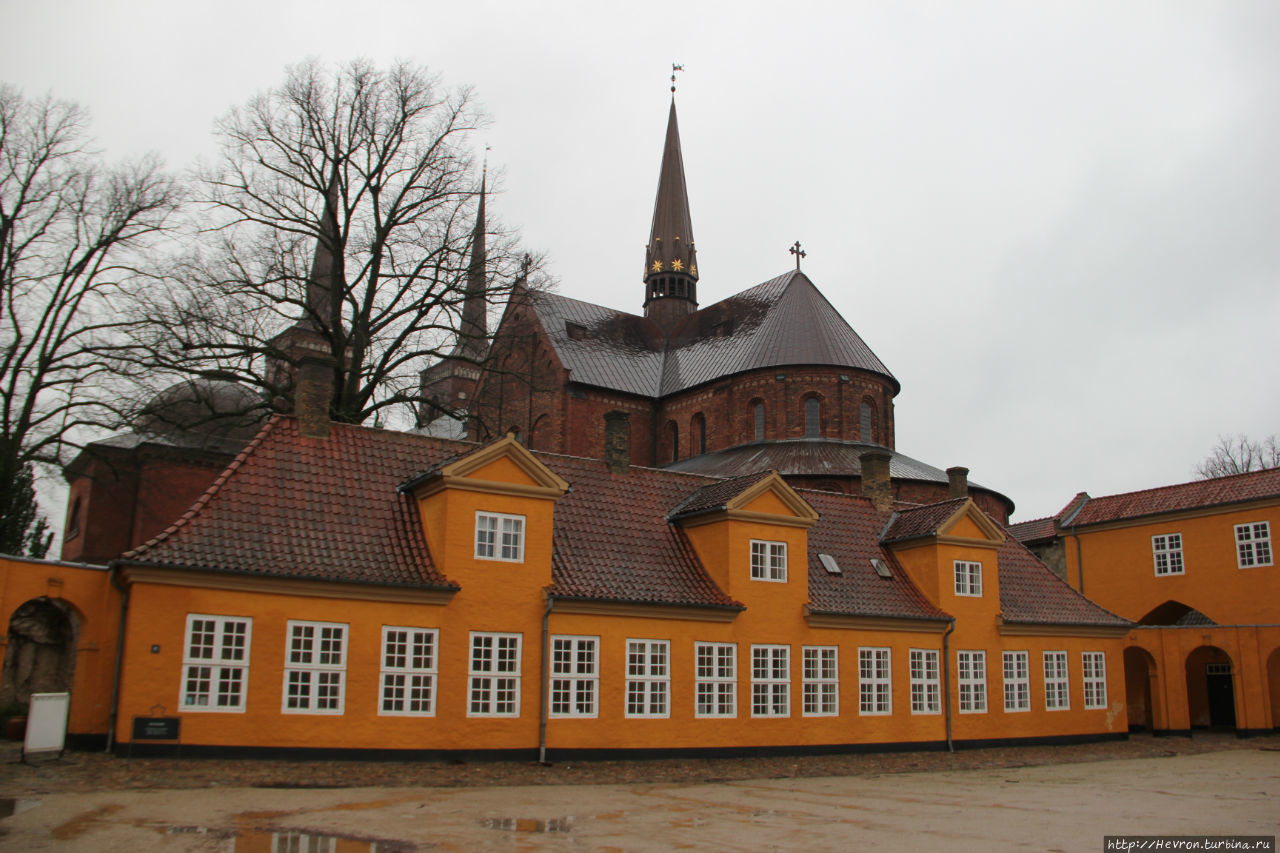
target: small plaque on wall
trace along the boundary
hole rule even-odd
[[[133,740],[179,740],[181,719],[177,717],[133,717]]]

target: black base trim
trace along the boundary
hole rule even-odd
[[[1144,724],[1129,724],[1128,729],[1129,733],[1133,734],[1147,732],[1149,728]]]
[[[107,744],[107,734],[86,734],[68,733],[66,737],[66,748],[77,751],[105,751]]]
[[[1257,728],[1247,729],[1236,729],[1237,738],[1244,738],[1269,736],[1275,733],[1276,729],[1269,729]]]
[[[454,763],[497,761],[534,762],[539,758],[537,749],[469,750],[442,750],[227,746],[148,742],[116,743],[113,751],[117,756],[141,758],[242,759],[317,761],[428,761]],[[554,762],[578,761],[740,758],[885,753],[947,750],[946,741],[931,741],[843,744],[674,748],[560,748],[547,750],[547,760]],[[976,749],[1018,746],[1060,746],[1128,739],[1128,733],[1093,733],[1084,734],[954,741],[956,749]]]

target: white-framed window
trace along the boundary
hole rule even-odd
[[[1152,536],[1152,546],[1155,572],[1156,576],[1171,575],[1180,575],[1184,573],[1181,533],[1173,533]]]
[[[1029,653],[1025,651],[1003,651],[1003,677],[1004,711],[1009,712],[1020,712],[1029,711],[1031,707],[1029,671]]]
[[[1089,709],[1105,709],[1107,705],[1106,671],[1105,654],[1099,651],[1084,651],[1082,655],[1082,679],[1084,699],[1084,708]]]
[[[514,562],[523,562],[523,540],[525,517],[520,515],[511,515],[477,511],[476,516],[475,549],[475,558]]]
[[[790,681],[789,672],[789,645],[753,645],[751,649],[752,657],[752,717],[786,717],[790,715],[789,700]]]
[[[982,564],[978,562],[956,560],[954,563],[955,595],[982,597]]]
[[[1234,529],[1238,556],[1238,568],[1271,565],[1273,561],[1269,528],[1269,522],[1263,521],[1236,525]]]
[[[247,692],[252,618],[188,614],[183,661],[183,674],[179,709],[187,711],[244,712]]]
[[[699,642],[695,646],[695,682],[696,686],[695,713],[696,717],[736,717],[737,678],[736,673],[736,644]]]
[[[783,582],[787,581],[787,546],[785,542],[752,540],[750,544],[751,548],[751,579],[756,580]]]
[[[551,643],[550,680],[550,701],[549,714],[553,717],[597,717],[599,670],[599,637],[553,636],[549,639]]]
[[[344,710],[347,637],[348,625],[341,623],[297,621],[291,620],[287,624],[288,643],[285,656],[283,713],[326,714],[342,714]]]
[[[909,673],[912,714],[941,714],[940,697],[940,670],[938,649],[909,649]]]
[[[337,837],[332,835],[318,835],[293,831],[272,833],[270,853],[335,853]]]
[[[859,681],[860,715],[886,715],[892,711],[890,652],[890,648],[880,648],[860,647],[859,652]]]
[[[802,712],[804,716],[835,716],[839,714],[838,693],[838,649],[834,646],[805,646],[802,650],[802,668],[803,672],[802,695]]]
[[[669,641],[661,640],[627,639],[626,717],[668,717],[670,672],[669,659]]]
[[[518,717],[520,713],[521,635],[483,632],[472,632],[470,638],[468,717]]]
[[[435,714],[438,643],[438,631],[434,629],[393,626],[383,626],[379,715],[431,716]]]
[[[1068,666],[1067,655],[1066,651],[1047,651],[1043,653],[1045,689],[1045,700],[1046,710],[1065,710],[1070,708],[1069,695]]]
[[[985,713],[987,709],[986,668],[986,655],[984,650],[959,650],[957,654],[957,683],[959,698],[958,707],[959,713]]]

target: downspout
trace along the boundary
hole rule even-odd
[[[117,565],[113,563],[109,570],[110,583],[122,592],[122,597],[118,627],[111,697],[109,709],[109,722],[105,752],[112,753],[118,718],[118,708],[123,658],[123,652],[126,622],[130,595],[130,589],[120,583],[117,571]]]
[[[1070,534],[1075,543],[1075,547],[1077,555],[1077,569],[1079,586],[1078,590],[1083,596],[1084,592],[1083,564],[1082,555],[1082,545],[1075,527],[1073,526]]]
[[[549,653],[549,620],[554,604],[554,599],[549,593],[546,597],[546,606],[542,617],[541,634],[541,649],[542,671],[540,681],[539,738],[539,748],[538,763],[547,767],[546,753],[547,747],[548,691],[550,666]]]
[[[953,616],[943,636],[943,666],[945,722],[947,751],[951,752],[955,751],[953,740],[952,721],[951,686],[950,671],[949,638],[955,628],[956,621]]]

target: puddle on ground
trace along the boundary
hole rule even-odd
[[[486,828],[508,831],[531,833],[567,833],[571,831],[573,819],[566,817],[545,820],[529,818],[486,818],[481,820],[481,825]]]
[[[41,801],[34,799],[6,798],[0,798],[0,819],[18,814],[41,805]]]
[[[164,829],[166,835],[206,835],[211,838],[229,839],[234,842],[229,849],[235,853],[274,853],[278,851],[297,851],[301,853],[330,853],[337,850],[347,853],[413,853],[420,848],[414,843],[390,839],[345,835],[339,835],[307,830],[279,830],[243,829],[232,831],[200,826],[170,826]]]

